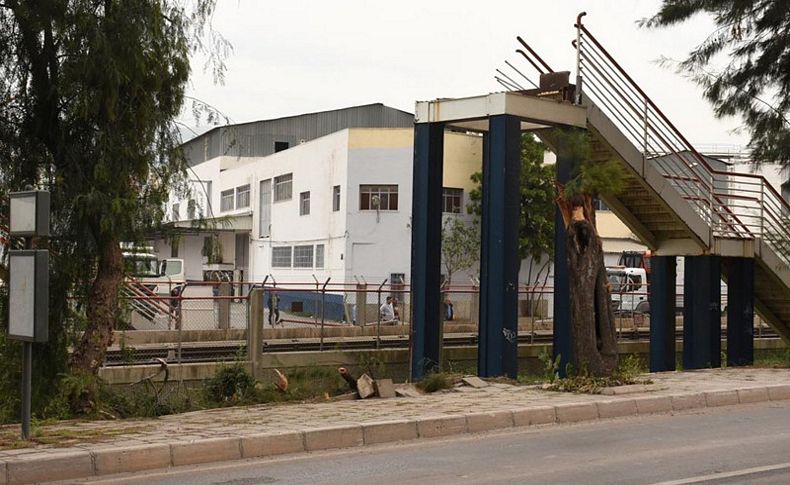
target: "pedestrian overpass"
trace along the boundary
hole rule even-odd
[[[540,73],[540,86],[528,90],[506,75],[498,79],[509,91],[466,98],[418,102],[416,106],[412,236],[412,376],[417,379],[440,363],[440,263],[443,132],[449,129],[476,131],[484,136],[481,261],[480,329],[478,372],[481,376],[512,375],[517,373],[517,324],[519,179],[521,131],[532,131],[557,152],[557,181],[562,184],[571,178],[571,165],[550,135],[550,128],[565,127],[587,131],[594,161],[619,160],[628,173],[625,191],[601,198],[652,251],[650,365],[652,372],[675,369],[675,300],[676,256],[685,256],[683,352],[684,369],[721,366],[721,331],[720,278],[728,283],[727,328],[727,361],[732,366],[752,363],[753,316],[755,309],[785,341],[790,341],[790,206],[761,175],[718,170],[700,154],[582,23],[583,13],[577,18],[575,42],[577,65],[575,82],[571,85],[568,72],[556,72],[521,39],[519,53]],[[564,226],[557,211],[555,243],[554,350],[566,363],[570,354],[570,318]]]

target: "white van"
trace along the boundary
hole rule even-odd
[[[642,268],[635,268],[618,266],[616,267],[606,267],[607,275],[610,286],[610,293],[612,305],[612,309],[616,312],[632,312],[637,311],[641,312],[648,308],[648,290],[646,269]]]

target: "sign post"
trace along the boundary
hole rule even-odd
[[[23,358],[21,428],[22,439],[29,440],[30,434],[33,342],[44,342],[48,341],[49,254],[47,250],[32,250],[33,237],[49,237],[49,192],[29,190],[10,194],[10,214],[9,237],[25,237],[25,250],[10,250],[9,258],[9,338],[22,341],[23,345]]]

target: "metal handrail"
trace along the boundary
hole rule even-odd
[[[585,95],[594,99],[596,105],[603,109],[625,136],[637,147],[641,146],[645,159],[651,159],[670,183],[689,202],[717,236],[744,238],[762,237],[786,262],[790,262],[790,250],[780,239],[790,240],[790,205],[764,177],[758,174],[730,172],[716,169],[693,146],[653,101],[582,23],[583,12],[576,20],[577,37],[573,44],[577,51],[577,101],[581,102]]]

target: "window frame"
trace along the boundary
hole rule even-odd
[[[293,199],[293,172],[274,177],[272,190],[273,196],[273,203],[281,202]],[[288,186],[288,191],[287,195],[281,195],[280,191],[285,189],[286,183]],[[287,177],[286,181],[282,180]]]
[[[398,184],[360,184],[359,189],[359,211],[376,211],[397,212],[399,209],[399,188]],[[373,207],[372,201],[374,196],[379,196],[380,204],[378,208]],[[392,207],[394,201],[395,208]]]
[[[271,261],[271,268],[291,268],[293,264],[293,246],[272,246]],[[277,258],[275,254],[278,250],[283,250],[288,249],[288,265],[282,264],[277,262]]]
[[[325,244],[316,244],[314,252],[314,264],[316,269],[323,269],[325,265]],[[321,263],[319,265],[319,258]],[[320,252],[319,250],[320,247]],[[320,254],[320,258],[319,257]]]
[[[250,208],[251,200],[251,184],[248,183],[240,186],[236,187],[235,192],[235,209]]]
[[[310,215],[310,197],[311,199],[310,191],[300,192],[299,203],[299,215],[301,216]]]
[[[292,253],[292,267],[302,269],[312,269],[314,262],[314,245],[294,245]],[[296,254],[299,252],[304,252],[304,254]]]
[[[447,187],[443,187],[442,192],[442,212],[448,214],[462,214],[463,198],[463,188]],[[448,201],[453,201],[457,198],[457,206],[453,203],[448,211]]]
[[[332,212],[336,212],[340,211],[341,199],[341,185],[334,185],[332,191]]]
[[[221,191],[220,196],[220,212],[229,212],[235,210],[235,189],[231,188],[226,190]],[[226,201],[230,201],[230,205],[226,207]]]

